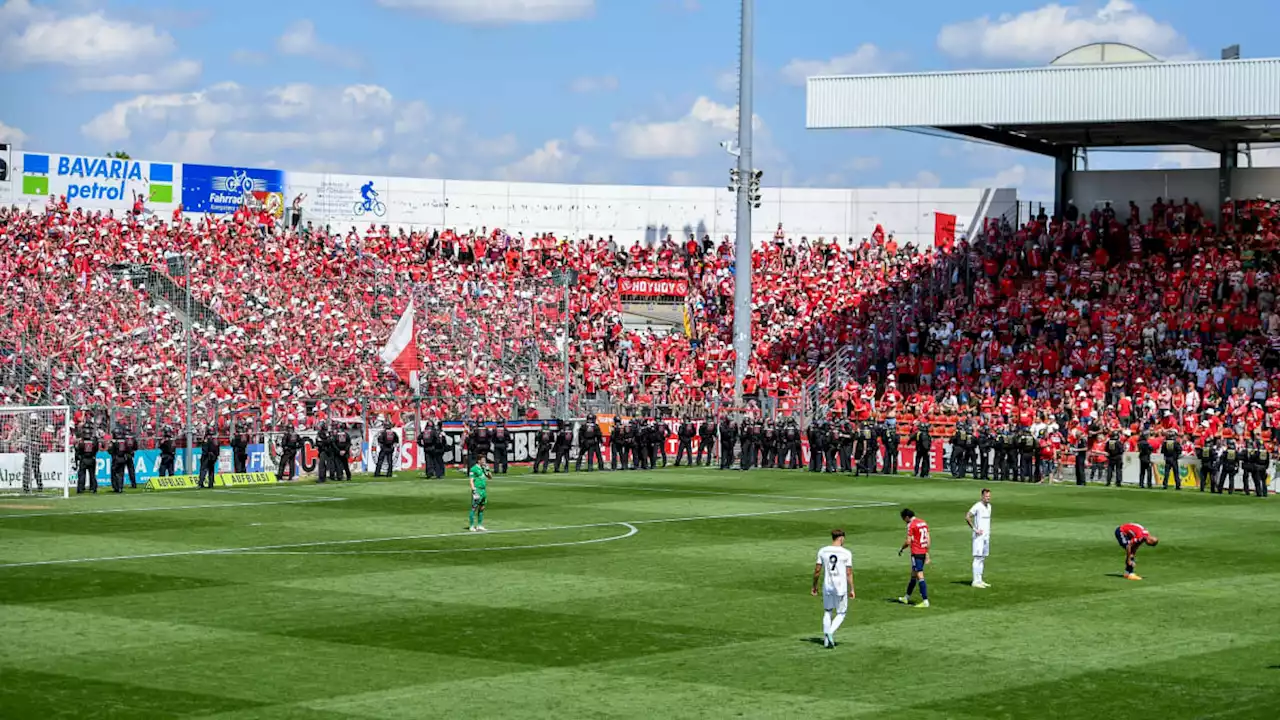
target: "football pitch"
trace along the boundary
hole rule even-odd
[[[1152,718],[1280,718],[1280,515],[1273,500],[1154,490],[995,484],[987,591],[970,587],[970,533],[963,518],[984,484],[950,479],[866,478],[798,472],[689,470],[496,477],[489,487],[488,534],[466,532],[469,491],[460,471],[447,477],[238,490],[84,496],[66,501],[6,501],[0,509],[0,718],[720,718]],[[857,597],[831,651],[821,644],[821,601],[809,595],[816,551],[841,527],[853,552]],[[904,536],[900,507],[910,507],[931,526],[934,552],[927,574],[932,608],[901,606],[909,560],[896,554]],[[1122,579],[1123,553],[1112,533],[1123,522],[1142,522],[1161,542],[1138,552],[1139,583]]]

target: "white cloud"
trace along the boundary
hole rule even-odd
[[[599,148],[601,144],[594,134],[587,128],[583,127],[579,127],[574,130],[572,137],[572,143],[580,149],[585,150],[591,150]]]
[[[1141,11],[1129,0],[1109,0],[1104,6],[1092,12],[1082,6],[1051,3],[1040,8],[1016,14],[1004,14],[993,20],[988,16],[943,27],[937,38],[937,45],[945,53],[955,58],[1026,63],[1046,63],[1062,53],[1085,44],[1106,41],[1128,43],[1163,58],[1186,56],[1189,52],[1187,41],[1175,28]]]
[[[739,79],[737,70],[727,70],[717,74],[715,78],[715,86],[717,90],[723,93],[736,93],[738,90],[738,83]]]
[[[543,23],[581,19],[594,14],[595,0],[376,0],[383,7],[416,11],[451,22],[482,24],[525,23]]]
[[[542,146],[523,158],[498,169],[498,176],[508,181],[531,181],[554,182],[565,180],[576,170],[581,158],[567,149],[561,140],[549,140]]]
[[[9,126],[0,121],[0,142],[14,146],[22,147],[28,139],[27,134],[15,127]]]
[[[1019,190],[1019,197],[1030,199],[1053,198],[1054,182],[1053,171],[1048,167],[1025,163],[1018,163],[1002,169],[990,176],[972,178],[969,184],[972,188],[1013,188]]]
[[[697,185],[697,174],[688,170],[674,170],[667,175],[666,182],[668,185],[690,187]]]
[[[615,123],[613,129],[617,137],[617,150],[626,158],[692,158],[717,149],[720,141],[730,139],[737,131],[737,107],[719,104],[705,97],[699,97],[685,116],[673,121],[647,123],[634,121]],[[753,124],[757,130],[763,127],[757,115]]]
[[[885,72],[901,63],[902,59],[899,55],[887,53],[874,44],[868,43],[859,46],[851,53],[823,60],[803,59],[793,59],[781,70],[784,80],[795,85],[804,85],[807,78],[812,76],[869,74]]]
[[[934,172],[927,170],[921,170],[908,181],[895,181],[888,184],[889,188],[937,188],[941,186],[941,178]]]
[[[86,76],[76,79],[72,87],[77,90],[86,91],[115,92],[152,92],[176,89],[192,85],[199,79],[202,73],[202,63],[194,60],[181,60],[172,64],[162,66],[154,72],[131,74],[117,74],[98,77]]]
[[[882,165],[881,158],[872,156],[867,157],[855,157],[849,164],[850,168],[855,171],[864,172],[879,169]]]
[[[353,52],[322,42],[317,35],[314,23],[306,19],[300,19],[289,25],[275,43],[278,51],[283,55],[305,57],[345,67],[353,68],[361,66],[361,58]]]
[[[174,38],[152,26],[111,19],[100,11],[82,15],[60,17],[48,10],[34,8],[24,0],[13,0],[4,6],[0,19],[9,31],[0,36],[0,59],[11,65],[46,64],[79,67],[96,67],[106,64],[121,64],[168,55],[175,50]]]
[[[588,93],[615,91],[618,87],[618,81],[616,77],[612,76],[601,76],[597,77],[587,76],[576,78],[571,82],[569,88],[571,92],[583,94]]]

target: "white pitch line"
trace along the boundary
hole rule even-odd
[[[129,555],[19,562],[0,564],[0,569],[10,568],[44,566],[205,555],[257,554],[261,551],[288,550],[300,548],[338,546],[462,536],[472,534],[468,532],[409,535],[387,537],[321,541],[255,546],[177,551]],[[537,532],[605,527],[626,524],[636,525],[766,516],[895,506],[896,503],[874,502],[825,507],[792,509],[670,518],[647,519],[529,528],[521,528],[491,531],[486,534]]]
[[[601,484],[527,480],[500,477],[494,479],[494,484],[516,483],[520,484],[541,485],[557,487],[572,487],[621,490],[631,490],[645,492],[742,497],[770,499],[795,500],[826,502],[847,502],[849,498],[832,498],[782,495],[763,493],[748,493],[672,488],[662,488],[646,486],[613,485]]]
[[[12,513],[0,514],[0,520],[23,518],[57,516],[67,516],[145,512],[153,512],[174,510],[213,509],[237,507],[282,505],[345,501],[349,498],[335,497],[317,497],[297,500],[253,502],[236,502],[133,508],[116,508],[89,510],[53,512],[27,513]]]
[[[629,531],[620,535],[586,540],[514,546],[480,547],[444,549],[371,550],[343,551],[320,551],[316,552],[304,551],[247,551],[234,554],[241,555],[310,555],[331,556],[425,554],[522,550],[574,546],[602,543],[629,538],[638,533],[639,529],[629,522],[603,523],[599,526],[625,526]],[[464,535],[473,535],[470,531],[466,533],[454,533],[441,536]],[[497,532],[521,532],[520,530],[494,531]],[[491,534],[487,531],[481,534]]]

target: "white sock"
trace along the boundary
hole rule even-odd
[[[843,622],[845,618],[845,613],[837,613],[831,622],[829,632],[833,638],[836,632]]]
[[[972,565],[973,583],[982,584],[983,565],[982,558],[978,556],[974,556]]]
[[[832,632],[831,627],[832,622],[830,617],[828,613],[825,609],[822,617],[823,621],[823,631],[824,635],[828,635]]]

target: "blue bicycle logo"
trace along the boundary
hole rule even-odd
[[[231,193],[241,194],[252,193],[255,186],[254,180],[248,176],[246,171],[242,170],[233,170],[231,176],[224,178],[218,178],[214,185],[224,184],[227,191]]]
[[[378,197],[378,193],[374,190],[372,180],[361,188],[361,192],[363,199],[354,203],[353,210],[353,215],[357,217],[370,213],[378,217],[383,217],[386,213],[386,206]]]

